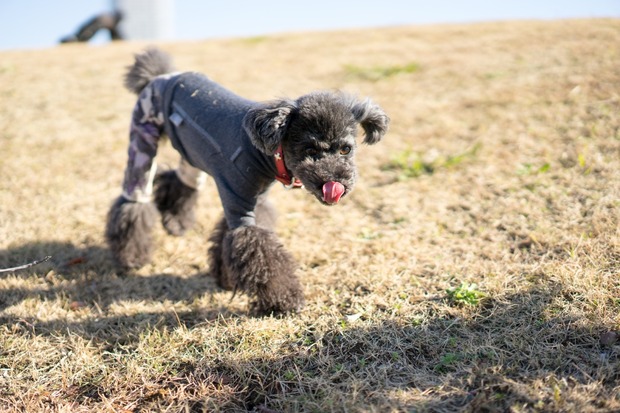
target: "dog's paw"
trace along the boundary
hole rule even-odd
[[[185,215],[176,215],[172,213],[164,210],[161,214],[162,220],[162,224],[168,234],[175,236],[183,236],[187,231],[193,227],[196,221],[193,211],[191,211]]]
[[[259,316],[282,315],[298,312],[304,307],[305,303],[303,292],[296,278],[292,278],[287,282],[280,283],[274,282],[259,287],[255,299],[250,305],[251,312]]]
[[[162,224],[168,233],[175,236],[181,236],[195,225],[196,220],[195,213],[195,208],[198,198],[198,191],[182,183],[175,171],[169,170],[158,174],[154,182],[155,186],[154,201],[161,214],[162,220]]]

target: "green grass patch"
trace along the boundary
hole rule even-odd
[[[263,43],[269,40],[269,37],[265,36],[253,36],[255,37],[251,37],[240,39],[240,42],[247,45],[253,45],[261,43]]]
[[[434,368],[435,372],[444,373],[455,369],[455,365],[462,359],[462,356],[456,353],[445,353],[441,358]]]
[[[377,81],[389,78],[401,74],[409,74],[414,73],[420,70],[420,65],[412,62],[404,65],[384,66],[363,67],[354,65],[345,65],[344,68],[345,72],[348,77],[369,81]]]
[[[451,155],[434,157],[433,159],[428,159],[420,153],[407,149],[396,154],[393,157],[388,163],[382,166],[382,170],[390,170],[399,172],[399,180],[418,177],[427,174],[432,174],[439,169],[455,167],[472,160],[476,158],[482,145],[476,143],[473,147],[461,153]]]
[[[486,294],[476,289],[479,287],[474,283],[470,284],[463,281],[460,286],[447,289],[446,291],[450,300],[457,304],[474,305],[474,306],[478,304],[482,298],[486,297]]]
[[[551,167],[550,163],[546,163],[538,167],[531,163],[524,163],[517,171],[517,175],[535,175],[545,173],[549,171]]]

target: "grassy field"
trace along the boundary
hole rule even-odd
[[[174,238],[157,229],[158,248],[152,265],[127,275],[116,270],[103,240],[104,216],[119,191],[126,159],[127,130],[134,97],[121,86],[125,68],[146,44],[124,43],[102,46],[71,45],[44,50],[0,52],[0,269],[52,255],[50,261],[22,271],[0,274],[0,411],[38,412],[247,411],[266,412],[618,412],[620,401],[620,19],[547,22],[514,22],[379,29],[162,44],[182,69],[202,71],[239,94],[259,100],[336,88],[375,99],[392,117],[391,130],[381,144],[359,150],[360,179],[356,190],[337,207],[325,208],[304,192],[274,187],[272,195],[280,214],[278,233],[297,260],[308,304],[301,313],[281,318],[250,316],[247,297],[220,290],[206,274],[206,237],[222,213],[211,182],[201,196],[198,227],[183,238]],[[163,151],[163,162],[175,166],[176,154],[167,146]]]

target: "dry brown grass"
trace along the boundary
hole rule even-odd
[[[52,254],[52,261],[21,272],[0,275],[0,409],[4,411],[258,411],[359,412],[419,411],[608,412],[620,410],[620,212],[620,20],[586,20],[408,27],[162,45],[182,68],[202,71],[241,94],[257,99],[300,94],[319,88],[338,88],[373,97],[392,116],[392,129],[382,144],[360,150],[360,186],[338,207],[324,208],[304,193],[273,190],[281,216],[279,234],[299,262],[308,304],[303,313],[283,318],[252,318],[246,312],[246,297],[231,298],[205,276],[206,237],[221,212],[213,185],[203,193],[198,228],[181,240],[158,233],[159,247],[153,264],[132,275],[120,275],[113,266],[102,237],[105,212],[119,190],[125,159],[127,126],[134,98],[120,86],[123,70],[143,44],[120,43],[103,47],[70,46],[38,51],[0,53],[0,269]],[[465,288],[473,283],[485,296],[476,304]],[[177,159],[168,147],[163,157],[173,165]]]

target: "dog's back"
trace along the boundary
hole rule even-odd
[[[127,89],[139,95],[146,85],[156,77],[168,73],[174,72],[174,68],[171,57],[167,54],[159,49],[155,48],[150,48],[135,56],[135,62],[129,69],[125,76],[124,84]]]

